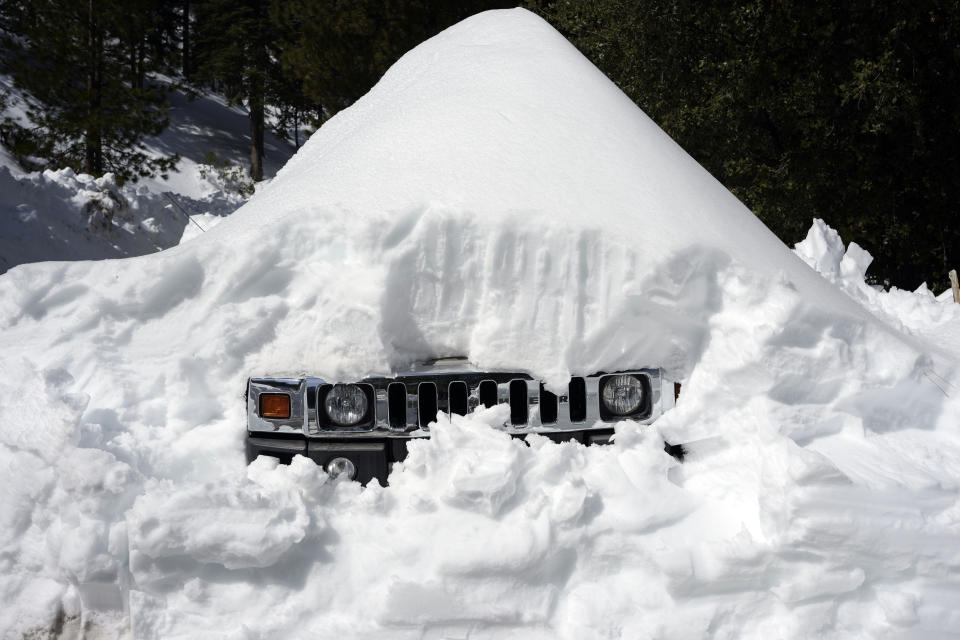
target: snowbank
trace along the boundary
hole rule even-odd
[[[253,187],[244,164],[249,153],[249,124],[246,114],[216,95],[201,95],[190,101],[180,89],[170,89],[170,125],[160,136],[146,140],[145,147],[150,155],[182,155],[174,173],[141,180],[119,187],[111,174],[98,179],[66,169],[24,173],[7,150],[0,145],[0,274],[19,264],[42,261],[98,259],[136,256],[161,250],[203,233],[244,203]],[[6,90],[9,101],[2,115],[30,127],[25,96],[13,87],[11,78],[0,73],[0,90]],[[270,177],[292,155],[293,147],[267,133],[265,172]],[[174,80],[160,76],[153,81],[173,86]]]
[[[936,297],[924,283],[915,292],[905,291],[892,286],[889,290],[866,284],[865,275],[873,259],[869,253],[853,241],[846,249],[837,232],[816,218],[806,238],[795,246],[796,253],[821,275],[871,311],[880,319],[900,331],[923,339],[929,348],[945,352],[947,358],[960,358],[960,343],[956,329],[960,319],[960,305],[952,304],[952,292],[948,289]]]
[[[326,124],[264,190],[216,228],[171,250],[127,260],[23,265],[0,277],[1,383],[15,402],[0,402],[0,511],[0,628],[8,636],[72,623],[142,637],[524,637],[563,638],[880,636],[956,632],[960,518],[956,351],[934,345],[923,332],[896,326],[857,296],[867,262],[856,250],[836,267],[839,241],[815,224],[811,241],[792,253],[547,24],[523,9],[479,14],[407,53],[365,98]],[[613,446],[588,448],[533,438],[529,447],[489,428],[502,408],[439,423],[392,474],[390,489],[329,481],[306,459],[282,468],[265,459],[244,466],[242,385],[247,375],[311,373],[334,379],[389,371],[421,358],[463,354],[482,367],[520,367],[558,386],[572,373],[660,365],[685,382],[679,405],[651,427],[621,422]],[[691,444],[682,466],[663,452],[663,439]],[[935,300],[940,330],[958,335],[956,317]]]
[[[177,245],[189,223],[188,215],[211,210],[226,213],[238,207],[244,199],[237,194],[220,193],[197,201],[170,193],[153,192],[142,186],[118,186],[110,173],[98,179],[69,169],[22,173],[0,165],[0,273],[17,264],[46,260],[83,260],[141,255]]]

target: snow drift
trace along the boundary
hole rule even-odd
[[[0,273],[15,265],[42,260],[84,260],[147,254],[178,244],[191,225],[188,215],[198,216],[210,227],[221,219],[210,210],[224,214],[238,207],[244,201],[239,195],[218,193],[199,200],[150,191],[144,187],[128,184],[121,187],[109,173],[100,178],[75,173],[71,168],[21,174],[0,163]]]
[[[199,95],[190,100],[172,79],[157,75],[151,79],[166,89],[171,103],[169,126],[159,136],[145,139],[145,150],[154,157],[181,155],[174,172],[165,177],[142,178],[119,186],[112,173],[98,178],[66,169],[23,172],[15,160],[0,143],[0,274],[18,264],[52,260],[86,260],[134,256],[159,251],[202,233],[245,202],[247,189],[253,189],[242,164],[250,149],[244,142],[250,124],[244,111],[216,95]],[[0,73],[0,91],[8,100],[0,117],[12,119],[28,129],[36,125],[29,119],[28,96],[13,86],[12,78]],[[293,148],[268,131],[266,138],[267,161],[265,171],[269,177],[293,154]]]
[[[931,330],[958,333],[958,314],[924,294],[850,296],[863,285],[866,257],[851,248],[840,257],[831,229],[816,225],[797,257],[544,21],[523,10],[480,13],[407,53],[366,97],[323,126],[265,189],[214,230],[168,251],[126,260],[24,265],[0,277],[4,401],[0,405],[0,537],[0,627],[7,636],[74,625],[144,637],[525,637],[564,638],[872,636],[957,631],[960,454],[954,349],[929,340]],[[502,407],[436,424],[432,440],[415,444],[386,489],[329,481],[306,459],[284,468],[264,459],[244,466],[242,390],[247,375],[313,373],[333,380],[389,371],[423,358],[464,354],[481,367],[524,369],[557,386],[574,373],[658,365],[685,382],[680,404],[651,428],[623,421],[612,446],[587,448],[532,437],[528,446],[490,428]],[[663,438],[691,444],[682,466],[663,452]],[[911,322],[894,321],[916,299]]]

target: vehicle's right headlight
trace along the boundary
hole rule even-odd
[[[605,408],[614,415],[625,416],[635,413],[641,407],[644,400],[644,388],[642,382],[636,377],[632,375],[615,375],[604,378],[601,396]]]
[[[360,386],[352,384],[337,384],[330,389],[325,398],[324,407],[327,415],[332,421],[341,426],[351,426],[357,424],[366,416],[369,404],[366,394]]]

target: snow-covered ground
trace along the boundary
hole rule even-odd
[[[175,172],[120,187],[110,175],[98,179],[66,169],[24,173],[9,152],[0,145],[0,274],[18,264],[41,261],[115,258],[140,255],[164,249],[202,233],[245,202],[253,185],[246,176],[249,153],[249,122],[245,112],[217,96],[200,94],[191,100],[180,89],[170,91],[170,126],[158,137],[146,140],[147,152],[157,155],[181,154]],[[265,142],[265,175],[272,176],[293,154],[292,146],[268,133]],[[0,115],[28,123],[24,96],[15,90],[9,77],[0,75],[0,92],[8,93],[7,111]],[[172,85],[172,79],[160,77],[156,81]]]
[[[324,125],[262,191],[211,231],[166,251],[129,259],[27,264],[0,276],[0,386],[0,632],[10,638],[52,630],[138,638],[669,638],[946,637],[960,633],[960,394],[960,306],[928,292],[876,291],[863,282],[869,256],[818,220],[795,252],[785,246],[546,23],[523,9],[483,13],[444,32],[403,57],[366,97]],[[503,406],[438,422],[390,477],[390,488],[329,480],[310,460],[243,462],[244,380],[250,375],[310,373],[337,380],[390,371],[420,359],[458,354],[485,368],[522,368],[557,386],[576,373],[659,365],[685,384],[678,405],[650,428],[622,421],[614,445],[590,448],[531,436],[527,445],[489,427],[503,421]],[[663,453],[663,440],[690,444],[683,464]]]

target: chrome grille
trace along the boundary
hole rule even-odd
[[[541,432],[545,433],[609,428],[609,421],[604,423],[599,405],[601,380],[606,374],[572,377],[566,391],[558,394],[548,391],[541,383],[522,373],[459,371],[438,373],[410,373],[391,378],[369,378],[357,382],[372,390],[374,416],[360,428],[337,428],[324,419],[321,396],[331,385],[317,378],[304,378],[306,417],[302,429],[307,436],[335,437],[339,435],[354,437],[359,435],[384,436],[416,435],[434,428],[442,428],[445,416],[468,414],[478,409],[504,403],[509,408],[501,428],[513,433]],[[630,418],[649,423],[661,414],[661,382],[659,369],[644,369],[622,372],[644,377],[649,394],[646,413]]]

